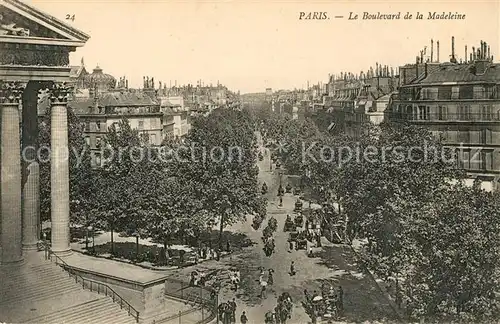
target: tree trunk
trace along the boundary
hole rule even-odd
[[[224,221],[225,221],[224,217],[224,213],[222,213],[220,221],[219,241],[218,244],[219,245],[218,250],[219,248],[218,255],[223,249],[222,242],[222,238],[224,227]]]

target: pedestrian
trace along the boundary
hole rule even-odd
[[[312,247],[309,247],[309,257],[313,257],[313,251]]]
[[[291,253],[293,249],[294,245],[293,246],[293,241],[291,240],[289,240],[289,243],[288,252]]]
[[[228,253],[231,252],[229,239],[226,244],[226,250]]]
[[[294,261],[292,261],[290,267],[290,275],[293,276],[296,274],[295,266]]]
[[[265,299],[266,291],[267,282],[263,281],[260,282],[261,288],[261,293],[260,297]]]
[[[240,315],[240,320],[241,324],[246,324],[248,321],[248,317],[247,319],[246,313],[244,310],[241,316]]]
[[[271,269],[269,269],[268,276],[268,281],[267,281],[269,285],[273,285],[274,280],[273,279],[273,274],[272,276],[273,270]]]
[[[236,313],[237,304],[236,303],[235,298],[233,298],[233,300],[229,303],[231,308],[231,315],[234,320],[236,319],[235,313]]]

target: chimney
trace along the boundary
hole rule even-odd
[[[476,59],[476,54],[475,47],[472,47],[472,53],[474,62]]]
[[[431,39],[431,49],[430,60],[431,64],[433,61],[433,45],[434,47],[433,39]]]
[[[477,60],[480,60],[481,58],[481,53],[480,49],[477,49]]]
[[[439,50],[439,41],[437,41],[437,61],[439,64],[439,53],[440,55]]]
[[[467,50],[467,45],[465,45],[465,53],[464,62],[467,63],[467,58],[468,56],[467,53],[468,55]]]
[[[125,86],[127,90],[128,88],[128,80],[125,80]]]
[[[474,62],[473,61],[473,54],[472,53],[468,54],[470,55],[470,63]]]
[[[424,56],[424,52],[422,49],[420,52],[420,63],[423,63],[424,62],[424,58],[423,60]]]
[[[425,72],[424,77],[427,77],[428,73],[428,65],[429,64],[425,63],[424,68],[424,74]]]
[[[487,55],[489,61],[491,59],[490,52],[490,47],[488,44],[487,49]]]
[[[455,56],[455,43],[454,36],[452,36],[452,50],[450,62],[452,63],[456,63],[457,62]]]
[[[419,75],[418,70],[419,58],[420,57],[416,56],[416,66],[415,64],[416,72],[416,77],[420,76]]]

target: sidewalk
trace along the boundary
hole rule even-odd
[[[137,266],[112,260],[101,258],[97,258],[74,252],[69,256],[62,258],[68,265],[98,273],[105,274],[119,278],[144,283],[154,280],[168,277],[168,272],[150,270],[141,268]]]

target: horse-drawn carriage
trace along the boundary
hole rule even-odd
[[[298,250],[306,250],[307,248],[307,240],[304,235],[304,232],[290,232],[288,241],[291,242],[295,242],[295,249]]]
[[[285,221],[284,230],[286,232],[295,231],[296,227],[294,222],[291,218],[290,215],[287,215],[287,217]]]
[[[304,219],[303,215],[301,214],[297,214],[299,215],[295,216],[294,223],[295,221],[295,226],[298,227],[302,228],[303,227]]]
[[[264,248],[263,249],[266,256],[271,256],[274,251],[275,247],[275,243],[273,238],[269,238],[265,241],[264,246]]]
[[[298,212],[302,211],[303,206],[303,202],[299,199],[297,199],[297,201],[295,203],[294,211],[297,212]]]
[[[277,230],[278,224],[277,220],[272,215],[268,222],[268,225],[273,232],[275,232]]]

